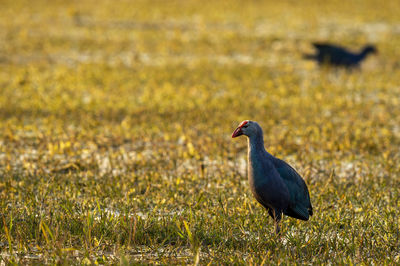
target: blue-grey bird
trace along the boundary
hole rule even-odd
[[[265,150],[264,145],[262,129],[257,122],[245,120],[236,128],[232,135],[233,138],[243,135],[248,136],[248,178],[251,190],[256,199],[268,212],[275,222],[275,233],[278,234],[280,230],[279,223],[282,217],[282,213],[291,217],[307,221],[313,213],[313,210],[307,186],[305,182],[299,174],[287,163],[273,156]]]
[[[313,43],[313,45],[317,51],[317,53],[312,55],[308,54],[304,55],[304,58],[309,59],[315,60],[320,64],[326,64],[339,67],[343,67],[350,68],[359,67],[360,63],[370,54],[377,53],[377,49],[374,46],[370,45],[365,46],[360,52],[354,53],[342,47],[335,45],[323,43]]]

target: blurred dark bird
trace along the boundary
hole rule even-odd
[[[313,45],[316,49],[317,53],[312,55],[308,54],[304,55],[304,58],[308,59],[315,60],[321,65],[326,64],[334,66],[350,68],[359,67],[359,65],[369,54],[373,53],[377,53],[377,49],[374,46],[370,45],[365,46],[359,53],[354,53],[342,47],[334,45],[321,43],[313,43]]]
[[[256,199],[268,212],[275,222],[275,233],[278,234],[280,230],[279,223],[282,217],[282,213],[291,217],[307,221],[313,212],[308,189],[302,177],[287,163],[273,156],[265,150],[263,139],[263,131],[257,122],[245,120],[236,128],[232,135],[233,138],[243,135],[248,136],[248,178],[251,190]]]

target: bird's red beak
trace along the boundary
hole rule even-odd
[[[233,138],[243,135],[242,129],[239,125],[239,127],[235,129],[235,130],[232,134],[232,138]]]

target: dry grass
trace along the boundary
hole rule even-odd
[[[172,263],[279,264],[283,263],[382,264],[399,264],[400,120],[399,96],[400,68],[400,25],[398,21],[399,1],[330,1],[326,3],[311,0],[299,2],[221,1],[93,1],[75,2],[53,1],[3,1],[0,11],[0,123],[0,259],[8,263],[92,264]],[[274,237],[272,221],[251,196],[246,179],[246,143],[244,139],[230,139],[231,130],[243,119],[257,120],[264,128],[266,147],[273,154],[291,163],[306,178],[316,213],[307,224],[287,217],[283,223],[282,239]],[[361,71],[321,70],[313,62],[303,61],[301,54],[312,50],[310,43],[317,40],[339,43],[357,49],[367,42],[376,44],[381,54],[367,59]]]

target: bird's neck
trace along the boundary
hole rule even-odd
[[[253,190],[254,188],[264,185],[271,179],[265,174],[272,170],[273,166],[271,161],[272,157],[265,149],[262,134],[261,136],[249,138],[248,143],[248,178],[250,186]]]
[[[252,153],[256,152],[261,152],[265,151],[263,137],[262,135],[254,135],[256,136],[249,137],[248,140],[248,147],[249,155]]]
[[[370,52],[369,50],[363,50],[359,53],[358,57],[361,59],[365,58]]]

